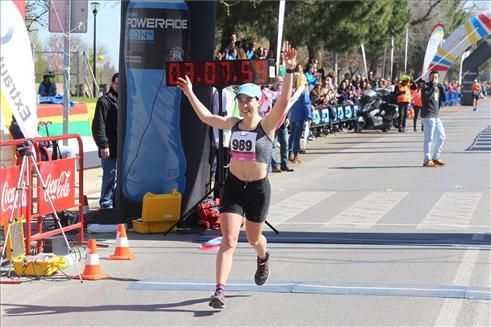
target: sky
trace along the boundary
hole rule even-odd
[[[96,42],[98,46],[102,44],[108,51],[108,55],[115,68],[118,69],[119,61],[119,41],[120,29],[121,7],[120,0],[98,0],[100,6],[97,15],[97,20],[96,22],[97,28]],[[88,24],[87,33],[79,33],[73,34],[79,36],[92,48],[93,45],[94,19],[90,5],[93,1],[89,0],[88,8],[89,12],[87,26]],[[39,30],[39,34],[41,41],[47,41],[51,34],[47,27]]]

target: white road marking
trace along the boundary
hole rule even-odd
[[[351,207],[335,217],[324,225],[324,227],[328,227],[336,225],[350,225],[357,224],[359,228],[368,229],[372,227],[399,203],[402,199],[408,195],[408,192],[373,192],[357,202]]]
[[[466,250],[458,269],[452,285],[460,286],[465,287],[469,286],[469,285],[480,251],[470,250]],[[442,308],[435,323],[435,326],[455,326],[463,303],[464,299],[446,299]]]
[[[269,222],[277,225],[282,223],[286,221],[299,214],[305,210],[316,205],[322,201],[330,197],[336,193],[334,192],[300,192],[270,206],[269,213],[267,218]]]
[[[418,229],[439,229],[437,230],[448,229],[445,224],[454,225],[468,225],[475,211],[482,196],[482,193],[460,193],[447,192],[446,191],[421,222],[417,228]]]

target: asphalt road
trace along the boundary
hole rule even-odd
[[[129,234],[131,249],[138,259],[126,262],[110,261],[103,259],[112,253],[112,247],[99,249],[103,271],[114,276],[108,280],[81,283],[75,280],[65,280],[62,275],[53,279],[25,281],[19,285],[1,285],[1,326],[130,326],[204,325],[223,326],[274,325],[279,326],[491,326],[491,225],[490,202],[491,106],[489,100],[481,101],[482,105],[476,113],[470,107],[449,107],[441,114],[447,136],[443,157],[448,165],[437,168],[422,168],[422,132],[368,132],[331,135],[309,142],[303,164],[295,166],[295,172],[270,175],[273,194],[269,220],[280,232],[277,236],[266,228],[272,255],[272,276],[263,288],[252,286],[255,267],[254,251],[244,241],[239,244],[227,289],[227,307],[221,311],[208,308],[207,301],[213,290],[215,252],[198,250],[199,242],[214,237],[213,233],[166,236]],[[101,242],[114,244],[114,235],[97,235]],[[75,274],[72,266],[66,273]]]

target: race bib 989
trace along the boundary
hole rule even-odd
[[[244,160],[256,160],[256,153],[255,149],[257,133],[253,132],[241,131],[236,131],[232,133],[231,142],[231,156],[233,159]]]

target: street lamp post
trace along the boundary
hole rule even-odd
[[[94,25],[93,46],[93,72],[94,76],[93,87],[93,93],[94,97],[98,97],[97,93],[97,89],[96,80],[97,82],[96,75],[96,17],[99,7],[100,3],[98,2],[92,2],[91,5],[92,12],[94,16]]]

